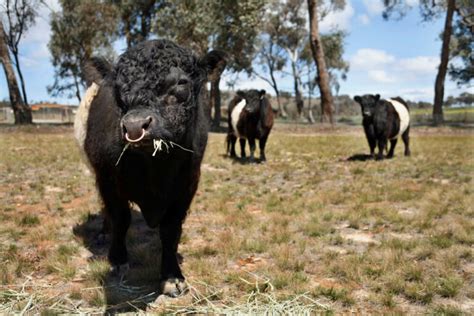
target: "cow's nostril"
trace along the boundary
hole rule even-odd
[[[142,125],[142,128],[145,130],[147,130],[150,125],[152,121],[152,117],[151,116],[147,116]]]

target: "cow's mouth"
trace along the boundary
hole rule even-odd
[[[127,131],[125,134],[125,139],[130,143],[137,143],[139,142],[144,138],[146,133],[145,129],[142,128],[142,132],[140,136],[139,137],[134,139],[130,138],[130,137]]]

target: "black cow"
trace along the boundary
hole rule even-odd
[[[84,70],[88,83],[92,84],[87,92],[75,125],[76,137],[83,141],[83,147],[91,167],[95,173],[97,185],[105,207],[106,221],[111,228],[111,244],[108,257],[115,270],[122,274],[128,269],[128,258],[125,239],[131,218],[129,201],[138,205],[148,225],[153,228],[158,227],[162,245],[161,286],[163,293],[172,296],[181,295],[186,287],[177,259],[177,250],[186,213],[196,191],[200,175],[200,167],[207,141],[208,123],[201,100],[202,85],[206,82],[207,75],[220,60],[222,54],[214,51],[199,59],[191,51],[166,40],[154,40],[140,43],[123,54],[115,65],[108,64],[105,60],[96,58],[87,64]]]
[[[228,108],[228,122],[227,151],[231,157],[236,157],[235,146],[237,139],[239,139],[241,148],[241,158],[246,158],[245,147],[246,139],[248,140],[250,148],[250,160],[254,161],[254,154],[256,147],[255,139],[259,139],[260,155],[260,161],[266,161],[265,150],[265,146],[270,132],[273,126],[273,113],[271,105],[265,94],[265,90],[248,90],[246,91],[237,91],[236,95],[231,101]]]
[[[394,150],[400,134],[405,145],[405,157],[410,155],[409,141],[410,119],[408,106],[404,100],[398,97],[386,100],[380,98],[380,94],[372,95],[369,94],[361,96],[355,96],[354,100],[360,104],[362,109],[364,130],[370,147],[370,153],[373,159],[375,147],[378,146],[379,150],[376,159],[383,159],[383,150],[386,149],[388,140],[390,140],[390,149],[386,158],[392,158],[394,154]]]

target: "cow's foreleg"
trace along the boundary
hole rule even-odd
[[[165,218],[160,226],[160,237],[162,245],[161,282],[161,287],[162,293],[174,297],[181,295],[186,289],[185,279],[180,269],[177,256],[178,244],[181,236],[182,228],[182,221],[175,218]]]
[[[245,147],[246,142],[245,138],[240,138],[239,141],[241,149],[241,158],[244,159],[246,158]]]
[[[384,159],[384,155],[383,153],[386,147],[387,143],[387,139],[385,138],[379,138],[377,141],[378,149],[378,153],[376,159],[378,160],[382,160]]]
[[[409,146],[409,133],[410,127],[408,127],[404,133],[402,135],[402,139],[404,143],[405,147],[405,150],[404,155],[406,156],[410,156],[411,152]]]
[[[109,183],[110,182],[103,178],[98,180],[98,185],[105,207],[106,222],[110,225],[111,233],[111,244],[109,249],[108,258],[112,266],[112,271],[122,276],[128,271],[128,255],[126,247],[126,235],[130,225],[131,217],[128,201],[121,199],[115,190],[116,186]]]
[[[255,138],[249,138],[248,141],[249,141],[250,153],[250,161],[255,161],[255,156],[254,158],[256,147],[256,143]]]
[[[387,158],[393,158],[394,154],[394,151],[398,140],[396,137],[395,139],[391,139],[390,142],[390,149],[388,153]]]

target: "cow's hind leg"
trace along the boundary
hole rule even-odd
[[[241,158],[244,159],[246,158],[245,148],[246,140],[245,138],[241,138],[239,139],[241,150]]]
[[[390,149],[388,153],[387,158],[393,158],[394,154],[394,151],[398,140],[396,137],[395,139],[391,139],[390,142]]]
[[[124,276],[128,269],[128,255],[126,247],[126,236],[131,220],[131,216],[128,201],[120,198],[116,191],[116,185],[104,179],[99,179],[98,182],[99,190],[105,205],[105,214],[107,223],[110,225],[111,235],[111,244],[109,249],[108,258],[112,266],[112,272],[121,276]]]
[[[234,134],[228,134],[228,147],[230,144],[230,157],[236,158],[235,143],[236,145],[237,138]],[[229,147],[228,150],[229,152]]]
[[[263,136],[259,141],[260,157],[260,161],[262,162],[266,161],[265,148],[268,136]]]
[[[410,127],[408,127],[404,133],[402,135],[402,139],[404,143],[405,147],[405,150],[404,155],[406,156],[410,156],[411,154],[411,152],[409,146],[409,133]]]

